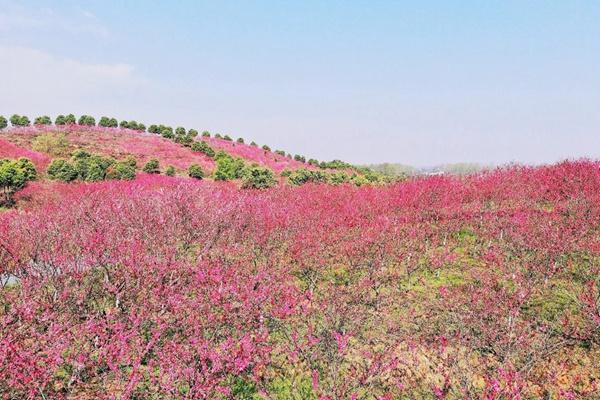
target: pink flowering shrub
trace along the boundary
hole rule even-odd
[[[3,398],[332,399],[466,399],[593,398],[598,395],[600,355],[600,162],[576,161],[541,167],[512,167],[465,178],[435,177],[376,187],[308,185],[297,187],[282,186],[262,191],[244,191],[229,183],[141,174],[136,180],[77,184],[32,183],[17,195],[22,211],[0,213],[0,389]]]
[[[18,146],[0,137],[0,159],[16,159],[24,157],[30,159],[36,167],[38,169],[42,170],[46,168],[50,162],[50,157],[44,154]]]

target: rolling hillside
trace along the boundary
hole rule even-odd
[[[306,162],[237,141],[158,126],[137,129],[72,124],[61,126],[22,126],[0,132],[0,186],[4,208],[0,209],[0,398],[17,399],[405,400],[595,399],[600,393],[600,161],[568,161],[540,167],[512,166],[463,176],[437,175],[390,182],[339,161],[328,163]]]

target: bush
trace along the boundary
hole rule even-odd
[[[191,147],[190,146],[193,141],[193,138],[187,135],[187,134],[185,135],[176,135],[174,141],[187,147]]]
[[[215,152],[206,142],[202,141],[197,141],[192,144],[191,149],[194,151],[202,152],[203,153],[209,157],[211,157],[211,158],[215,156]]]
[[[339,184],[347,183],[350,181],[350,177],[344,172],[336,172],[329,175],[329,182],[336,185]]]
[[[203,131],[202,133],[202,137],[210,137],[211,135],[209,131]]]
[[[4,116],[0,116],[0,130],[5,129],[8,125],[8,121]]]
[[[216,167],[213,175],[215,180],[229,180],[238,179],[242,178],[245,166],[244,161],[240,158],[235,158],[223,151],[219,151],[215,156],[216,163]]]
[[[110,118],[106,117],[107,116],[102,116],[99,121],[98,124],[98,126],[103,127],[110,127],[110,122],[111,122]]]
[[[297,161],[305,163],[304,162],[306,161],[304,156],[298,155],[297,154],[294,156],[294,160]]]
[[[38,116],[34,121],[34,125],[51,125],[52,123],[52,121],[49,116]]]
[[[159,161],[156,159],[152,159],[146,163],[143,168],[143,171],[147,173],[154,174],[158,174],[160,173],[159,166]]]
[[[352,183],[359,187],[363,185],[368,184],[370,183],[368,179],[361,175],[353,175],[350,180]]]
[[[165,138],[169,139],[173,139],[174,138],[173,129],[170,127],[168,127],[161,125],[159,127],[160,134]]]
[[[222,138],[227,141],[232,141],[232,139],[229,135],[226,135]]]
[[[37,171],[33,163],[27,158],[21,157],[16,162],[16,167],[21,170],[24,175],[26,181],[31,181],[37,179]]]
[[[243,173],[243,181],[242,186],[243,188],[262,189],[273,187],[276,183],[273,172],[270,169],[261,167],[255,164],[250,167],[245,169]]]
[[[68,155],[70,146],[67,137],[64,133],[60,132],[51,132],[40,135],[33,140],[32,146],[33,150],[40,152],[46,153],[56,157],[63,157]]]
[[[344,162],[340,160],[331,160],[333,161],[326,162],[322,162],[318,165],[322,168],[333,169],[343,169],[352,168],[352,165],[348,163]]]
[[[275,153],[281,156],[285,157],[286,154],[285,151],[281,150],[275,150]]]
[[[263,145],[262,148],[263,150],[267,151],[271,151],[270,147],[267,145]]]
[[[21,116],[17,114],[13,114],[10,118],[10,121],[13,126],[28,126],[30,125],[30,121],[28,117],[26,116]]]
[[[34,166],[29,159],[21,158],[18,160],[12,160],[4,159],[0,160],[0,188],[2,195],[0,198],[0,204],[4,205],[8,205],[12,204],[12,195],[18,190],[25,186],[26,182],[36,179],[37,173]]]
[[[85,181],[101,181],[106,179],[108,170],[115,162],[114,158],[99,156],[101,155],[94,155],[82,150],[78,150],[73,154],[72,161],[77,174],[78,179]]]
[[[257,143],[256,144],[253,140],[250,144],[250,146],[258,147],[256,146],[258,146]]]
[[[58,115],[55,120],[55,125],[59,126],[66,125],[65,115]]]
[[[188,176],[197,179],[203,179],[205,175],[203,169],[197,164],[192,164],[188,169]]]
[[[74,114],[69,114],[65,116],[65,124],[67,125],[71,124],[72,125],[76,124],[76,118]]]
[[[95,126],[95,118],[89,115],[82,115],[79,119],[78,124],[84,126]]]
[[[135,179],[136,174],[135,163],[135,159],[132,164],[131,160],[125,160],[116,163],[108,169],[106,177],[107,179],[122,180],[131,180]]]
[[[213,136],[217,139],[222,139],[222,136],[218,133],[217,133]]]
[[[148,127],[148,132],[151,133],[157,134],[160,133],[158,126],[153,124]]]
[[[170,165],[166,168],[165,175],[170,176],[175,176],[176,172],[175,168],[171,165]]]
[[[237,139],[237,143],[243,144],[244,143],[244,139],[240,137],[240,138]]]
[[[311,182],[316,183],[323,183],[327,182],[327,174],[321,171],[314,171],[302,168],[297,170],[290,173],[288,177],[289,182],[294,185],[300,185]]]
[[[78,173],[72,164],[65,160],[61,159],[57,159],[52,162],[48,168],[47,172],[51,180],[59,180],[65,182],[70,182],[78,178]]]
[[[106,117],[102,117],[99,122],[98,125],[104,127],[117,128],[119,125],[117,119],[113,118]]]
[[[186,135],[186,129],[183,127],[177,127],[175,130],[175,134],[178,136],[182,136]]]

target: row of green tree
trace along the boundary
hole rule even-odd
[[[296,170],[284,170],[281,175],[287,178],[288,182],[293,185],[299,186],[308,183],[326,183],[335,185],[344,184],[353,184],[357,186],[361,186],[366,184],[383,183],[388,181],[383,180],[379,174],[358,174],[354,172],[349,173],[345,171],[330,172],[318,170],[312,170],[304,168],[301,168]]]
[[[174,129],[170,126],[153,124],[148,127],[147,131],[151,133],[158,134],[166,138],[189,147],[194,143],[194,139],[199,135],[198,131],[194,129],[187,130],[181,126]],[[116,118],[103,116],[99,119],[98,126],[103,127],[114,128],[118,127],[140,131],[146,131],[146,125],[133,120],[129,121],[123,120],[119,122]],[[83,126],[95,126],[96,122],[95,117],[88,115],[82,115],[77,119],[74,114],[58,115],[53,123],[58,126],[72,125],[77,124]],[[353,169],[354,166],[340,160],[335,160],[327,162],[309,158],[308,163],[314,166],[324,169]],[[10,122],[13,126],[20,127],[31,125],[30,119],[26,116],[22,116],[14,113],[10,118]],[[305,157],[297,154],[293,156],[289,153],[282,150],[275,150],[276,154],[305,163],[307,162]],[[52,120],[48,115],[35,117],[33,125],[52,125]],[[0,129],[5,129],[8,125],[8,120],[4,117],[0,115]],[[223,135],[216,133],[213,137],[229,141],[234,141],[229,135]],[[203,137],[210,137],[212,133],[205,131],[201,133]],[[263,145],[262,149],[266,151],[272,151],[268,145]],[[236,141],[237,143],[244,144],[244,139],[240,137]],[[255,142],[251,142],[250,146],[258,146]]]

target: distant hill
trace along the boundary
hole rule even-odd
[[[391,177],[415,176],[420,175],[437,175],[441,174],[456,175],[467,175],[480,172],[485,170],[494,168],[496,166],[490,165],[486,165],[475,163],[454,163],[446,164],[430,167],[415,167],[398,163],[382,163],[378,164],[372,164],[365,166],[372,170]]]

